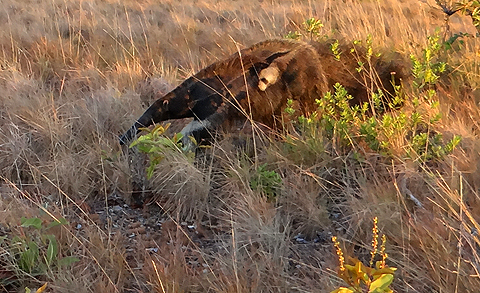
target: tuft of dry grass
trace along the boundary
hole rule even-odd
[[[320,131],[312,137],[283,133],[280,140],[268,140],[254,128],[248,135],[229,134],[201,152],[193,162],[181,154],[173,153],[159,164],[152,181],[144,179],[144,156],[120,149],[117,138],[151,101],[203,67],[253,43],[270,38],[280,38],[299,29],[307,18],[314,17],[323,21],[322,35],[350,42],[372,36],[374,51],[419,55],[434,31],[444,26],[444,17],[433,0],[335,1],[195,1],[105,1],[4,1],[0,5],[0,22],[4,24],[0,39],[0,292],[24,292],[26,287],[36,288],[48,281],[48,292],[328,292],[342,285],[335,273],[337,259],[329,236],[339,235],[346,255],[369,261],[371,218],[378,217],[380,231],[387,235],[387,252],[392,265],[399,268],[392,287],[398,292],[477,292],[480,285],[480,203],[479,192],[480,132],[479,119],[480,49],[478,37],[469,37],[442,54],[450,69],[437,88],[442,118],[434,130],[448,138],[461,134],[462,145],[444,159],[425,164],[399,157],[390,158],[366,151],[360,161],[353,152],[343,152]],[[48,255],[47,235],[53,235],[58,245],[58,258],[72,256],[80,260],[64,268],[53,264],[44,269],[45,258],[38,258],[34,263],[38,271],[29,273],[21,269],[22,242],[37,242],[41,255]],[[265,190],[252,188],[251,182],[261,165],[282,179],[273,199],[265,196]],[[45,226],[55,218],[66,218],[70,224],[40,231],[21,225],[21,218],[39,218]],[[455,15],[450,18],[450,33],[466,32],[475,35],[475,29],[467,16]],[[141,192],[150,203],[141,209],[128,206],[136,203],[131,192]],[[395,146],[399,155],[407,148],[400,137]],[[408,83],[405,90],[412,97]]]

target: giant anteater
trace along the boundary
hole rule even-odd
[[[392,72],[398,73],[394,77],[397,84],[403,75],[403,65],[394,61],[388,62],[374,56],[370,59],[371,73],[369,82],[354,69],[358,66],[356,59],[362,51],[351,52],[346,45],[340,47],[345,52],[340,61],[333,58],[329,42],[314,42],[310,44],[302,41],[288,40],[267,40],[240,51],[221,61],[215,62],[184,81],[173,90],[153,103],[125,134],[120,137],[120,143],[124,144],[132,140],[141,127],[147,127],[155,123],[167,120],[192,117],[195,119],[183,129],[184,143],[190,143],[188,136],[193,136],[197,141],[210,136],[212,132],[222,127],[226,128],[248,118],[274,128],[289,98],[297,101],[304,114],[312,110],[315,105],[315,99],[332,88],[335,82],[343,84],[354,97],[353,104],[368,101],[369,92],[375,88],[383,88],[385,92],[393,93]]]

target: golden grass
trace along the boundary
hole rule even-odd
[[[228,140],[216,142],[211,153],[193,163],[180,156],[172,156],[160,164],[147,193],[152,193],[163,209],[151,211],[123,207],[122,202],[131,202],[132,182],[143,176],[142,172],[133,175],[129,156],[120,149],[117,138],[143,110],[144,104],[151,102],[140,97],[141,83],[147,77],[161,77],[170,87],[212,62],[226,57],[237,49],[268,38],[279,38],[300,28],[305,18],[316,17],[324,23],[322,34],[349,41],[372,35],[374,48],[384,51],[397,51],[404,55],[420,54],[427,37],[444,24],[443,16],[432,1],[403,0],[365,1],[344,0],[300,1],[169,1],[27,1],[6,1],[1,2],[0,21],[3,25],[0,35],[0,234],[0,271],[0,292],[23,292],[26,286],[38,288],[47,281],[49,292],[328,292],[342,284],[334,271],[337,265],[334,248],[328,239],[335,233],[345,244],[345,255],[368,259],[371,219],[378,216],[380,231],[386,234],[390,264],[398,268],[393,286],[396,292],[476,292],[480,286],[480,207],[478,170],[480,166],[480,111],[478,106],[480,78],[480,46],[478,37],[466,39],[464,45],[447,54],[449,64],[453,67],[439,93],[443,118],[437,130],[449,137],[457,134],[463,137],[462,145],[442,161],[429,165],[403,160],[391,161],[371,153],[360,163],[351,156],[328,151],[320,138],[314,145],[299,141],[293,152],[274,142],[257,148],[254,164],[231,147]],[[44,251],[48,243],[28,235],[33,230],[20,227],[20,217],[40,217],[45,223],[53,220],[51,215],[67,218],[71,224],[54,232],[62,256],[76,255],[80,261],[67,268],[51,267],[39,276],[19,271],[19,261],[10,241],[14,235],[37,241]],[[282,176],[282,188],[275,202],[270,202],[249,184],[257,166],[264,163]],[[454,15],[450,20],[450,32],[476,32],[468,17]],[[155,228],[132,236],[120,228],[124,220],[147,225],[150,217]],[[133,213],[132,219],[126,214],[116,217],[107,212],[113,205],[120,206],[125,213]],[[307,239],[308,244],[297,244],[293,237],[300,234]],[[414,195],[421,207],[410,200],[408,194]]]

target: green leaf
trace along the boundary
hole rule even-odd
[[[46,229],[49,229],[56,226],[61,225],[67,225],[70,223],[64,218],[58,218],[60,219],[55,219],[48,225]]]
[[[46,262],[47,266],[50,266],[54,260],[55,260],[58,253],[58,247],[57,242],[54,235],[47,235],[47,236],[49,240],[49,244],[47,249]]]
[[[289,31],[289,32],[285,37],[285,38],[290,39],[298,39],[303,35],[300,32],[296,31],[295,32]]]
[[[385,291],[393,281],[394,277],[392,274],[384,274],[370,284],[369,293],[378,293],[385,292]]]
[[[58,266],[61,267],[65,266],[69,266],[74,263],[80,261],[80,259],[76,257],[72,256],[66,256],[68,257],[64,257],[58,260]]]
[[[33,227],[37,229],[41,229],[42,225],[42,220],[38,218],[28,218],[22,217],[21,220],[21,226],[24,227]]]
[[[22,253],[21,252],[20,259],[20,268],[25,271],[29,273],[31,273],[34,267],[34,266],[38,259],[39,254],[39,250],[37,245],[35,242],[31,241],[28,244],[28,249]]]
[[[377,278],[376,276],[378,275],[391,274],[393,275],[397,269],[398,268],[392,267],[384,267],[384,268],[376,270],[373,273],[372,271],[372,276],[374,276],[375,281]],[[381,263],[381,261],[376,262],[379,263]]]
[[[174,143],[178,143],[183,139],[184,135],[181,133],[175,133],[172,139]]]

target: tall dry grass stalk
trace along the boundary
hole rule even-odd
[[[418,55],[425,46],[426,38],[444,25],[444,17],[433,0],[369,1],[346,0],[300,1],[124,1],[19,1],[5,0],[0,2],[0,82],[0,289],[6,292],[24,291],[25,287],[39,287],[46,281],[51,292],[329,292],[341,284],[335,273],[336,255],[328,239],[334,233],[346,241],[345,254],[368,260],[371,218],[378,216],[380,230],[387,235],[389,260],[399,269],[393,286],[397,292],[477,292],[480,284],[479,213],[480,112],[478,105],[480,77],[479,38],[467,38],[461,46],[445,55],[452,69],[438,90],[443,118],[437,130],[447,138],[457,134],[463,137],[461,147],[443,160],[429,165],[405,160],[389,160],[376,154],[367,154],[364,162],[331,150],[329,142],[320,139],[312,143],[298,140],[293,151],[276,142],[259,143],[253,160],[228,143],[220,141],[193,163],[178,153],[161,162],[152,181],[141,186],[153,202],[144,209],[130,209],[121,204],[131,201],[132,183],[131,157],[119,147],[117,138],[143,110],[153,97],[140,96],[146,77],[162,77],[162,90],[168,90],[199,69],[236,51],[236,44],[247,46],[267,38],[281,38],[291,31],[300,30],[304,20],[313,17],[323,21],[322,34],[347,41],[363,40],[372,35],[374,49]],[[70,224],[55,232],[61,255],[76,255],[81,261],[62,269],[52,267],[41,275],[26,274],[19,269],[19,253],[15,254],[10,241],[14,236],[30,237],[20,225],[20,217],[39,217],[46,223],[52,218],[41,210],[69,220]],[[282,183],[273,202],[249,184],[259,166],[264,163],[281,176]],[[450,31],[476,34],[469,18],[456,15],[450,19]],[[151,220],[156,228],[137,234],[121,227],[136,227],[136,220],[144,225]],[[121,217],[108,212],[112,205],[120,207]],[[421,205],[416,204],[408,195],[413,195]],[[151,211],[158,204],[161,209]]]

